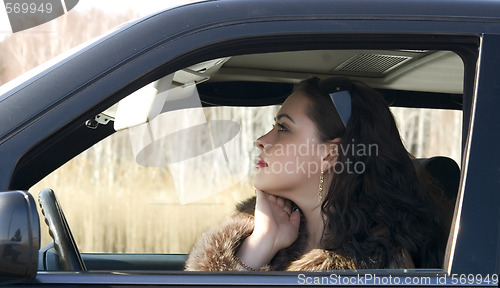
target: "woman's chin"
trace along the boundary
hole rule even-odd
[[[256,174],[253,179],[253,184],[255,188],[269,194],[281,197],[288,195],[293,186],[291,186],[289,182],[284,182],[283,180],[276,177],[269,177],[269,175],[262,175]]]
[[[256,189],[263,190],[264,186],[266,186],[265,183],[264,179],[262,179],[261,175],[257,174],[256,174],[253,179],[253,184]]]
[[[268,194],[270,194],[276,196],[283,197],[284,194],[282,190],[276,189],[277,188],[270,185],[265,185],[265,184],[254,181],[254,186],[255,188]]]
[[[271,194],[275,195],[272,192],[276,190],[275,183],[277,181],[270,181],[270,179],[266,179],[265,177],[259,177],[259,175],[256,175],[253,180],[253,184],[255,188],[270,194]]]

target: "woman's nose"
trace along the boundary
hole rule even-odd
[[[258,148],[263,151],[266,147],[270,146],[270,144],[265,142],[265,136],[268,134],[264,134],[266,135],[260,136],[260,137],[256,139],[255,144],[257,147]]]

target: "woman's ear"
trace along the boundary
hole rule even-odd
[[[336,138],[327,142],[326,143],[326,144],[328,148],[328,153],[323,157],[322,162],[322,171],[325,172],[332,168],[333,168],[336,163],[337,162],[340,151],[340,146],[341,140],[340,138]]]

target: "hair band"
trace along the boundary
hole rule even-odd
[[[334,92],[329,94],[332,101],[344,125],[344,127],[347,127],[347,125],[350,119],[351,115],[351,96],[348,90],[340,90],[342,91]]]

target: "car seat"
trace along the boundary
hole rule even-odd
[[[442,156],[438,156],[434,157],[417,159],[420,167],[420,175],[424,180],[428,181],[433,189],[429,189],[429,193],[438,206],[441,208],[443,221],[446,231],[450,232],[451,225],[453,218],[454,210],[460,182],[460,168],[454,160],[450,158]]]

